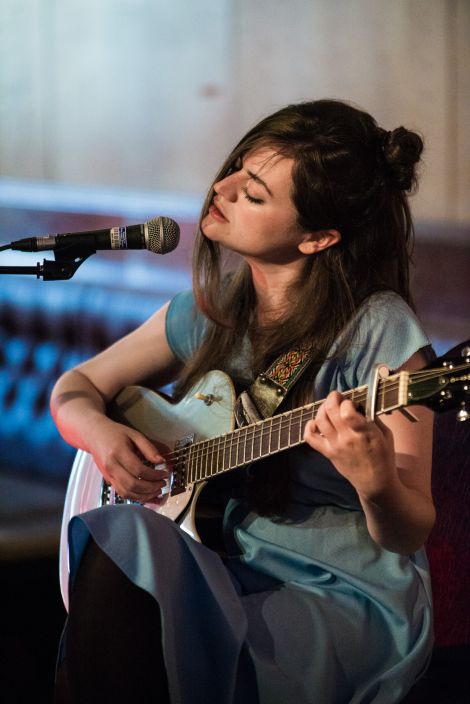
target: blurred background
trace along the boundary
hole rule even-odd
[[[177,219],[183,233],[178,249],[162,258],[148,252],[97,253],[68,281],[41,281],[34,276],[0,274],[0,577],[4,597],[0,633],[4,691],[11,691],[9,702],[26,701],[33,686],[36,701],[50,701],[55,651],[65,613],[58,592],[57,560],[62,502],[74,452],[60,439],[50,419],[47,404],[51,386],[60,373],[135,327],[174,293],[190,284],[189,267],[192,237],[206,187],[230,148],[258,119],[289,102],[325,97],[348,100],[372,113],[386,130],[403,125],[421,132],[426,144],[419,191],[412,201],[417,233],[413,287],[418,313],[439,353],[470,336],[470,44],[470,2],[464,0],[181,0],[1,0],[0,17],[0,245],[27,236],[71,232],[144,222],[157,214]],[[0,252],[0,267],[31,266],[54,257],[51,252],[27,254]],[[29,668],[30,679],[19,680],[14,673],[18,663]]]

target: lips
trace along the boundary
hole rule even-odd
[[[220,222],[227,222],[228,220],[215,202],[215,199],[210,206],[208,211],[211,216],[216,220]]]

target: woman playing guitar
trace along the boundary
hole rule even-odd
[[[435,519],[430,484],[432,413],[418,406],[415,423],[396,410],[378,419],[347,397],[348,390],[370,383],[377,362],[393,370],[421,370],[429,359],[429,342],[413,312],[407,281],[412,227],[407,197],[416,184],[415,171],[423,147],[420,136],[401,127],[387,133],[366,113],[340,101],[322,100],[285,107],[262,121],[245,135],[224,163],[209,190],[202,212],[194,253],[194,290],[180,293],[133,333],[58,379],[50,405],[59,430],[68,442],[90,454],[108,484],[124,499],[163,507],[172,470],[172,449],[107,414],[107,406],[122,389],[151,377],[161,384],[176,380],[176,396],[190,398],[193,387],[209,370],[220,369],[232,377],[237,393],[247,388],[277,359],[305,350],[309,364],[279,407],[279,413],[326,397],[314,418],[302,427],[304,442],[233,473],[224,520],[225,552],[222,556],[188,536],[176,523],[147,506],[125,504],[102,507],[73,518],[70,524],[70,608],[60,653],[56,696],[58,702],[132,701],[189,704],[390,704],[401,701],[425,668],[432,648],[432,621],[428,571],[422,547]]]

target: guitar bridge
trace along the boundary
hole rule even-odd
[[[141,505],[141,502],[136,501],[131,499],[125,499],[119,495],[113,487],[104,478],[102,481],[100,501],[99,506],[115,505],[122,504],[128,504]]]
[[[171,481],[171,495],[173,496],[185,492],[187,487],[187,449],[191,446],[194,441],[194,433],[185,436],[176,442],[174,447],[174,451],[177,455],[174,464],[173,462]]]

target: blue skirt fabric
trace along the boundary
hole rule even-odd
[[[283,524],[241,512],[236,503],[228,519],[237,525],[233,534],[242,554],[225,560],[187,535],[178,525],[144,507],[128,505],[102,507],[72,519],[69,530],[71,585],[90,534],[98,545],[134,583],[154,596],[161,610],[163,646],[172,704],[181,704],[355,704],[392,704],[400,701],[424,669],[432,647],[430,602],[425,563],[382,550],[368,536],[362,512],[322,506],[301,520]]]

